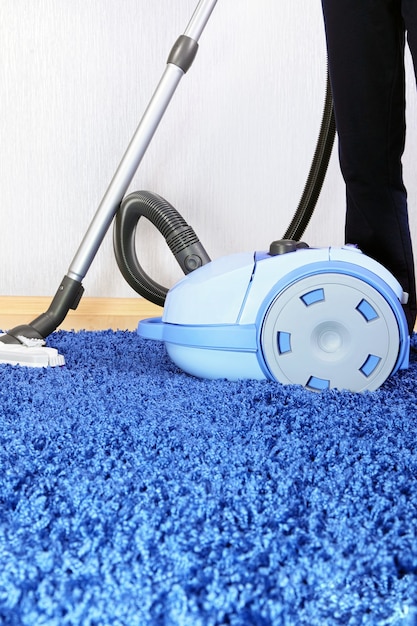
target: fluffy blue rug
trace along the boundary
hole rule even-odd
[[[169,361],[161,344],[141,340],[134,332],[56,332],[48,342],[66,355],[66,367],[40,370],[1,365],[0,450],[0,621],[1,625],[194,626],[417,624],[417,363],[413,354],[409,371],[400,371],[375,393],[326,392],[319,394],[270,382],[233,382],[197,380],[182,373]]]

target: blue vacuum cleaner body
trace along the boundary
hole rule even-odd
[[[334,388],[355,391],[376,390],[392,373],[409,366],[409,334],[402,306],[407,298],[398,282],[387,269],[353,247],[312,249],[296,247],[295,242],[289,242],[276,254],[262,252],[235,254],[210,262],[182,279],[168,292],[162,317],[140,321],[137,331],[142,338],[164,341],[169,357],[184,371],[195,376],[212,379],[267,379],[286,384],[298,384],[316,392]]]

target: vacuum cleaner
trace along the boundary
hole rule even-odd
[[[301,240],[319,196],[332,150],[335,133],[332,96],[328,74],[325,104],[319,137],[307,181],[298,207],[284,236],[271,243],[268,250],[235,254],[211,260],[195,232],[171,204],[153,192],[143,191],[126,194],[129,186],[182,78],[190,68],[198,51],[200,38],[218,0],[200,0],[184,33],[179,37],[170,51],[165,70],[133,137],[78,249],[48,309],[29,324],[15,327],[0,336],[0,362],[38,367],[62,365],[65,358],[44,341],[62,322],[70,309],[76,309],[83,294],[82,282],[113,220],[113,240],[116,259],[123,276],[136,292],[150,301],[164,307],[162,317],[139,321],[138,332],[142,338],[164,342],[170,357],[182,370],[194,376],[212,379],[262,379],[303,386],[312,391],[339,389],[362,392],[375,390],[392,374],[409,366],[410,339],[403,308],[408,296],[388,270],[353,246],[311,248]],[[135,233],[142,217],[150,221],[162,234],[186,276],[170,289],[156,283],[141,267],[135,248]]]

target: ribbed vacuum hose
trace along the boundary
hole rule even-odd
[[[186,274],[211,261],[209,257],[194,231],[186,222],[174,207],[161,197],[156,194],[145,191],[139,191],[131,194],[124,199],[118,212],[114,223],[113,242],[115,254],[120,271],[130,286],[138,293],[148,300],[160,306],[164,305],[165,300],[168,289],[158,283],[148,276],[141,266],[136,255],[135,239],[136,229],[140,218],[145,217],[156,227],[163,236],[185,274]]]
[[[327,71],[327,80],[325,102],[321,126],[314,156],[304,190],[297,209],[288,228],[283,237],[284,240],[292,240],[299,241],[303,235],[314,211],[318,198],[320,194],[327,170],[333,147],[336,129],[334,116],[333,103],[329,74]]]

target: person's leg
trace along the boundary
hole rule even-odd
[[[357,244],[362,251],[380,262],[392,272],[409,296],[409,305],[406,309],[410,333],[414,325],[416,314],[416,296],[413,255],[409,229],[406,191],[403,183],[401,158],[404,150],[405,132],[404,22],[401,13],[401,0],[322,0],[326,31],[330,72],[339,142],[340,165],[346,184],[347,203],[345,237],[347,243]]]

